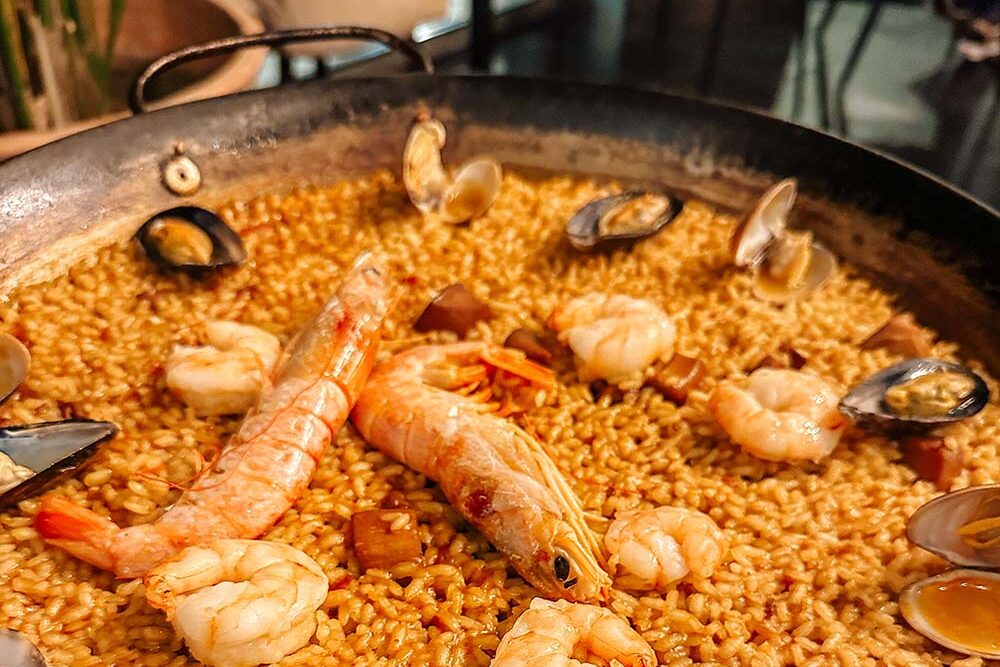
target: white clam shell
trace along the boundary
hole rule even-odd
[[[901,590],[899,598],[900,610],[907,623],[915,630],[929,639],[947,648],[964,654],[991,659],[1000,659],[1000,648],[996,652],[979,650],[979,648],[968,646],[950,636],[945,635],[940,628],[931,623],[922,609],[919,593],[927,587],[961,578],[988,579],[1000,586],[1000,573],[980,570],[956,569],[914,583]],[[983,627],[983,636],[989,638],[991,629]],[[991,638],[996,644],[996,637]]]
[[[3,332],[0,336],[0,402],[5,399],[18,388],[26,376],[30,365],[30,353],[23,343],[15,337]]]
[[[775,238],[781,236],[785,229],[788,217],[797,196],[797,180],[790,177],[777,183],[764,192],[747,215],[743,219],[734,232],[732,246],[734,263],[740,267],[755,265],[761,261],[765,251]]]
[[[1000,544],[984,549],[977,549],[966,543],[958,533],[960,528],[972,521],[990,517],[1000,516],[1000,483],[971,487],[940,496],[924,504],[911,517],[907,526],[907,536],[915,544],[938,555],[953,564],[964,567],[1000,568]]]
[[[455,224],[462,223],[477,217],[487,211],[495,201],[499,193],[502,180],[502,168],[495,160],[488,158],[475,158],[463,164],[458,170],[452,183],[448,188],[441,202],[440,213],[443,221]]]
[[[442,123],[435,119],[429,118],[416,122],[410,132],[403,152],[403,181],[410,199],[416,208],[426,215],[438,208],[451,182],[442,164],[441,152],[446,140],[446,132]]]

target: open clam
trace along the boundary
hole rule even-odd
[[[0,336],[0,403],[12,394],[23,381],[27,374],[30,364],[30,353],[23,343],[15,337],[3,332]]]
[[[587,203],[573,215],[567,223],[566,233],[572,246],[579,250],[584,250],[638,240],[655,234],[676,218],[683,208],[683,202],[679,199],[660,193],[634,191],[599,198]]]
[[[984,380],[976,373],[962,365],[930,358],[919,358],[907,360],[873,375],[853,388],[840,402],[840,410],[847,416],[863,426],[899,430],[919,430],[957,421],[973,416],[983,409],[989,400],[989,390]]]
[[[452,179],[443,166],[441,153],[446,141],[446,130],[441,122],[423,112],[411,129],[403,152],[403,182],[411,202],[425,215],[437,214],[442,221],[454,224],[466,222],[485,213],[492,205],[499,193],[502,179],[502,169],[494,159],[482,157],[474,158],[460,165]]]
[[[914,583],[900,592],[900,609],[909,624],[920,633],[945,647],[964,653],[992,659],[1000,658],[1000,572],[970,569],[955,569]],[[907,526],[907,536],[915,544],[962,568],[1000,568],[1000,483],[967,488],[938,497],[924,504],[911,517]]]
[[[198,207],[185,206],[171,209],[155,215],[140,227],[136,234],[136,238],[148,256],[164,269],[195,271],[241,263],[246,257],[245,248],[238,234],[224,223],[215,213]]]
[[[40,493],[86,463],[96,451],[99,445],[117,434],[117,426],[107,422],[78,419],[0,428],[0,452],[5,462],[12,462],[11,477],[15,483],[0,494],[0,507],[13,504]]]
[[[785,179],[768,189],[760,198],[735,229],[731,242],[731,250],[734,263],[740,267],[750,267],[754,276],[754,292],[759,298],[776,303],[783,303],[804,297],[818,290],[832,278],[838,266],[837,257],[816,241],[809,231],[794,231],[787,229],[787,220],[797,196],[797,180]]]

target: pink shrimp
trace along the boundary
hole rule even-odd
[[[399,354],[377,368],[358,399],[351,419],[363,437],[376,448],[437,481],[449,502],[510,559],[512,566],[545,596],[587,602],[607,599],[611,583],[599,542],[585,522],[580,502],[538,441],[510,421],[490,413],[491,407],[473,396],[465,396],[450,390],[476,384],[485,375],[487,366],[501,368],[541,384],[548,380],[537,365],[512,355],[510,351],[475,342],[417,347]]]
[[[194,484],[173,506],[152,523],[122,529],[109,519],[59,496],[44,497],[34,525],[47,541],[92,564],[126,578],[142,576],[153,567],[188,546],[219,539],[257,537],[275,523],[303,493],[331,439],[343,425],[372,368],[390,301],[381,263],[366,253],[357,260],[338,292],[292,342],[277,373],[273,387],[262,394],[255,409],[250,412],[213,469]]]

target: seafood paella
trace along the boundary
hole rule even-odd
[[[19,665],[671,665],[988,665],[1000,660],[1000,407],[995,380],[814,239],[793,178],[776,182],[742,213],[667,191],[634,189],[584,176],[526,174],[484,156],[456,166],[441,160],[447,129],[427,115],[418,118],[403,147],[401,170],[228,202],[212,210],[186,205],[153,216],[127,241],[102,248],[58,278],[15,290],[0,306],[0,503],[0,663]]]

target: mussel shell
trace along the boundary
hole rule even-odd
[[[787,224],[787,219],[797,197],[797,180],[792,178],[780,181],[766,190],[743,218],[734,231],[731,243],[731,249],[734,263],[738,266],[750,266],[760,263],[768,247],[775,239],[783,234]]]
[[[654,193],[638,191],[633,191],[600,198],[591,201],[576,212],[567,223],[566,233],[572,246],[578,250],[588,250],[600,247],[612,246],[633,241],[650,236],[658,232],[677,217],[683,209],[683,200],[661,193]],[[618,234],[602,233],[600,229],[601,222],[619,208],[636,199],[647,195],[663,198],[663,212],[641,229]]]
[[[939,575],[927,578],[909,585],[900,592],[899,599],[900,612],[911,627],[924,636],[942,646],[961,653],[993,660],[1000,659],[1000,653],[990,652],[967,646],[952,637],[945,635],[927,619],[920,606],[919,593],[927,587],[953,580],[965,578],[976,580],[988,580],[1000,585],[1000,573],[978,570],[957,569],[947,571]],[[990,627],[983,627],[980,638],[993,639],[991,633],[995,631],[995,623]]]
[[[0,336],[0,402],[4,401],[20,386],[27,374],[30,364],[30,353],[23,343],[15,337],[3,332]]]
[[[146,253],[157,265],[167,270],[179,270],[196,271],[228,265],[238,264],[246,259],[246,252],[242,241],[238,234],[222,221],[215,213],[199,207],[185,206],[170,209],[153,216],[142,225],[136,233],[136,238]],[[153,234],[158,222],[163,220],[171,220],[191,225],[207,235],[212,244],[211,256],[204,262],[178,263],[165,256],[157,240]]]
[[[14,504],[38,494],[57,483],[82,466],[96,453],[99,445],[116,435],[118,428],[110,422],[78,419],[0,428],[0,451],[7,455],[16,463],[35,471],[34,475],[26,479],[0,496],[0,507]]]
[[[873,375],[857,385],[841,400],[839,406],[842,413],[862,426],[887,430],[914,431],[924,430],[938,425],[955,422],[973,416],[983,409],[989,400],[989,390],[983,378],[971,370],[959,364],[931,358],[909,359]],[[944,414],[931,416],[903,415],[895,414],[884,402],[886,389],[937,371],[949,371],[965,375],[973,381],[973,388],[967,399],[960,405]]]
[[[0,664],[4,667],[47,667],[47,663],[38,648],[23,634],[14,630],[6,628],[0,628]]]
[[[943,495],[929,501],[920,507],[910,518],[907,525],[907,535],[911,542],[933,553],[958,566],[984,568],[1000,568],[1000,544],[984,549],[977,549],[966,543],[958,533],[960,528],[972,521],[1000,516],[1000,483],[970,487]]]

